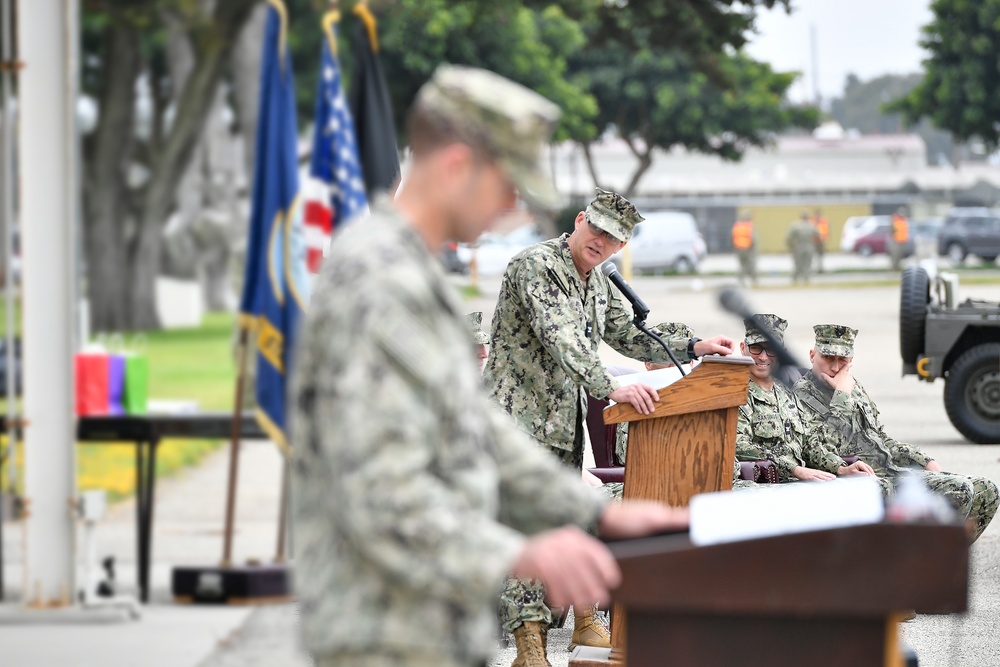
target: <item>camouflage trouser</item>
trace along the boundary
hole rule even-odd
[[[978,538],[989,524],[997,511],[998,503],[998,487],[993,481],[982,477],[976,477],[944,472],[923,471],[921,475],[931,490],[945,496],[962,517],[973,521],[975,527],[974,540]]]
[[[748,279],[754,283],[757,281],[756,260],[757,262],[756,251],[752,250],[737,250],[736,252],[739,263],[739,278],[740,284],[745,284],[745,279]]]
[[[798,282],[800,279],[808,283],[812,270],[813,253],[806,251],[796,251],[793,255],[794,266],[793,277],[793,281]]]
[[[512,632],[526,622],[541,622],[547,627],[553,624],[553,611],[546,605],[544,585],[536,579],[523,580],[512,577],[508,578],[500,596],[497,614],[505,632]],[[581,442],[571,450],[565,450],[548,447],[547,450],[567,466],[577,471],[582,471],[583,458],[582,439],[578,438]],[[556,616],[560,616],[563,610],[558,610]]]
[[[890,239],[887,244],[891,260],[892,269],[899,269],[905,252],[905,244],[895,242],[894,240]]]

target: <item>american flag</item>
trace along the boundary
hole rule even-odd
[[[354,123],[344,97],[340,67],[334,55],[335,35],[332,21],[324,21],[328,39],[324,40],[314,119],[314,135],[309,176],[304,187],[305,207],[305,234],[309,272],[317,273],[334,230],[367,211],[367,201],[358,153]]]

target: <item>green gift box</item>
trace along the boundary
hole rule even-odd
[[[147,410],[148,390],[148,360],[145,354],[134,354],[125,354],[125,376],[123,401],[125,412],[129,414],[146,414]]]

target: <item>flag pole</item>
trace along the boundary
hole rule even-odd
[[[232,563],[232,543],[238,469],[239,463],[243,397],[248,339],[248,328],[240,322],[237,349],[237,372],[231,433],[229,470],[228,472],[223,554],[221,567],[229,567]]]
[[[281,492],[279,510],[276,554],[274,559],[276,563],[282,563],[286,562],[287,520],[289,495],[290,461],[291,452],[287,452],[283,458]]]

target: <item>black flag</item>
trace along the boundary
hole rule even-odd
[[[374,19],[362,2],[354,9],[361,19],[357,24],[354,37],[354,68],[349,103],[351,113],[355,122],[359,155],[366,189],[370,201],[374,194],[388,190],[394,187],[399,177],[400,169],[392,107],[387,85],[378,54],[377,36]]]

